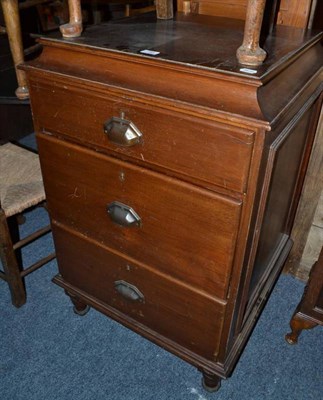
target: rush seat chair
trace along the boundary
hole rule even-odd
[[[20,249],[51,231],[50,224],[42,228],[21,239],[20,240],[18,225],[22,220],[22,213],[29,208],[39,206],[46,206],[45,197],[38,155],[17,145],[10,143],[0,146],[0,247],[1,265],[0,278],[7,282],[11,294],[12,304],[17,307],[22,306],[26,301],[26,291],[24,281],[25,276],[36,270],[54,258],[56,253],[52,253],[42,258],[30,266],[23,268]]]

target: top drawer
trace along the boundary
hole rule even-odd
[[[60,134],[119,155],[123,158],[129,158],[158,169],[164,168],[189,180],[196,181],[204,186],[216,185],[239,192],[245,192],[253,146],[254,136],[253,132],[235,127],[229,127],[195,113],[190,114],[176,108],[176,103],[163,103],[162,107],[157,104],[156,97],[146,101],[139,97],[135,98],[133,92],[118,91],[106,87],[103,91],[88,89],[63,81],[51,83],[39,82],[35,83],[31,80],[31,96],[36,129]],[[113,143],[104,131],[104,123],[113,117],[120,118],[121,115],[136,126],[142,134],[140,142],[129,147]],[[117,119],[112,127],[114,136],[125,129]]]

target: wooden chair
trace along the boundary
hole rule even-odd
[[[24,277],[44,265],[55,257],[55,253],[50,254],[25,269],[22,268],[20,249],[24,246],[41,237],[50,231],[50,225],[44,227],[20,240],[18,230],[18,220],[22,212],[32,207],[39,205],[45,206],[45,196],[39,162],[38,155],[11,143],[7,144],[0,146],[0,158],[1,162],[0,173],[0,253],[3,271],[0,271],[0,278],[4,280],[8,283],[12,299],[12,304],[17,307],[22,306],[26,301],[26,292],[24,284]]]

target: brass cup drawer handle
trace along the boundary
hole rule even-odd
[[[115,201],[107,205],[107,210],[108,214],[113,222],[121,226],[128,227],[134,226],[141,227],[141,219],[137,213],[129,206],[117,201]]]
[[[127,282],[122,280],[119,280],[114,282],[115,288],[120,295],[121,295],[128,300],[132,301],[143,302],[144,302],[144,296],[139,289],[135,286]]]
[[[107,135],[109,140],[116,145],[128,147],[136,145],[140,143],[142,139],[142,134],[139,129],[135,125],[135,124],[128,120],[121,117],[122,118],[113,117],[104,123],[104,131]]]

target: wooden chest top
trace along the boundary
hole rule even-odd
[[[310,80],[316,79],[323,62],[323,55],[321,43],[322,33],[314,33],[300,29],[285,27],[276,27],[274,34],[268,37],[263,47],[268,53],[268,57],[262,65],[256,68],[245,67],[237,62],[235,52],[243,37],[243,22],[236,20],[211,16],[177,13],[173,20],[157,20],[153,14],[145,15],[90,27],[78,38],[69,39],[58,37],[45,38],[41,39],[44,49],[42,56],[28,65],[29,72],[43,70],[50,71],[55,74],[73,76],[74,79],[82,79],[84,87],[91,81],[91,88],[97,82],[115,87],[150,95],[149,100],[152,101],[151,95],[157,96],[156,101],[166,98],[183,103],[207,108],[220,113],[228,112],[245,117],[255,119],[264,123],[272,122],[282,110]]]

